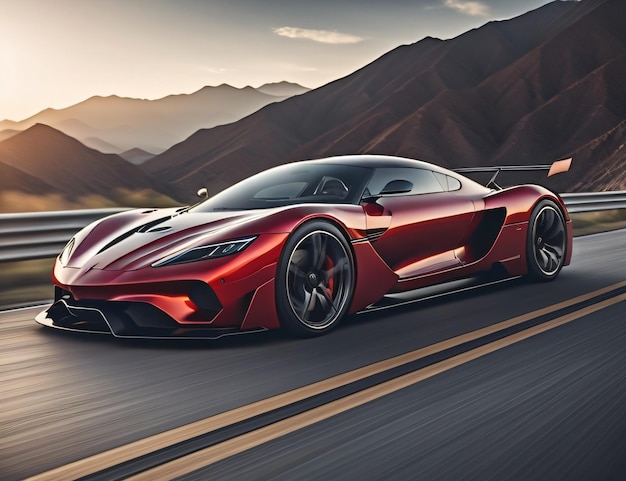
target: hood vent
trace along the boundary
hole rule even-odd
[[[145,224],[141,226],[137,229],[137,232],[146,232],[148,231],[159,224],[170,219],[172,217],[168,216],[166,217],[157,219]]]
[[[97,255],[117,244],[129,237],[134,233],[145,232],[149,230],[159,224],[170,219],[170,216],[158,219],[134,228],[122,234],[114,239],[97,252]]]
[[[160,227],[156,227],[144,232],[146,232],[150,233],[161,232],[166,231],[172,229],[172,226],[162,226]],[[141,231],[143,232],[145,231]]]

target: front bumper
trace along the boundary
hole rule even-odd
[[[57,329],[78,332],[100,334],[108,334],[118,338],[163,339],[215,339],[226,336],[245,333],[259,332],[267,330],[263,327],[243,331],[238,328],[216,327],[189,324],[182,326],[166,314],[150,304],[122,302],[96,301],[90,301],[78,302],[70,298],[63,298],[56,301],[48,308],[38,314],[35,318],[36,322],[44,326]]]

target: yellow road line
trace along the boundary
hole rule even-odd
[[[65,479],[74,479],[86,476],[163,448],[218,429],[268,412],[365,378],[479,338],[593,298],[619,288],[626,286],[626,280],[604,288],[492,325],[410,352],[391,358],[262,400],[179,427],[76,461],[29,478],[33,481],[39,481]]]
[[[209,465],[245,451],[367,403],[480,357],[577,319],[625,300],[626,293],[593,305],[536,326],[424,368],[383,383],[275,423],[174,460],[166,464],[158,466],[131,477],[126,481],[150,481],[156,479],[170,479],[188,474]]]

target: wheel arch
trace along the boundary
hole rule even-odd
[[[484,209],[494,209],[500,207],[506,208],[507,213],[504,225],[506,225],[529,221],[533,210],[542,200],[550,200],[556,204],[564,217],[565,221],[569,221],[569,215],[563,201],[558,195],[547,189],[541,186],[535,185],[521,185],[511,187],[498,191],[492,192],[484,198],[485,205]]]
[[[327,222],[337,228],[344,238],[348,245],[355,260],[355,269],[357,268],[356,263],[356,254],[352,243],[353,239],[350,235],[347,226],[340,222],[334,216],[319,214],[321,215],[311,216],[304,219],[293,228],[286,240],[283,246],[283,250],[287,242],[294,234],[298,229],[307,224],[314,222]]]

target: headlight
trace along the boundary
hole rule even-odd
[[[239,239],[222,243],[196,247],[188,249],[166,257],[152,264],[151,267],[158,267],[166,265],[185,263],[202,260],[222,257],[238,253],[244,250],[257,236]]]
[[[59,260],[62,266],[66,266],[69,261],[70,256],[74,248],[75,244],[75,238],[72,238],[66,245],[61,252],[59,256]]]

